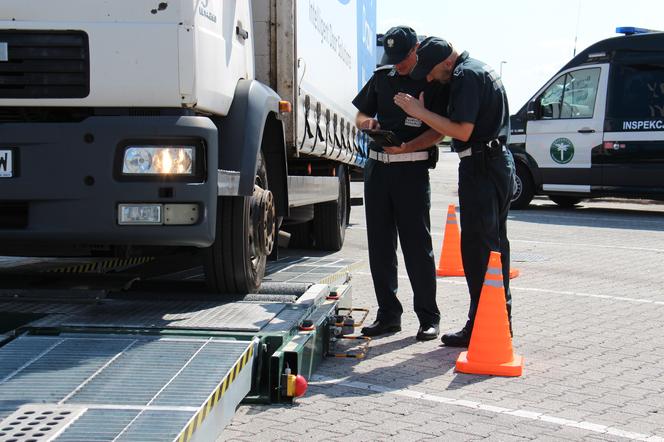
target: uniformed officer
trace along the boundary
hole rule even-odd
[[[508,316],[511,324],[511,297],[509,286],[510,248],[506,230],[506,222],[514,184],[514,161],[510,152],[505,146],[509,117],[507,98],[501,80],[490,67],[479,61],[469,57],[468,52],[458,54],[446,40],[431,37],[424,40],[417,51],[418,62],[410,76],[451,85],[447,117],[427,110],[414,94],[399,94],[394,98],[395,102],[410,115],[421,120],[439,132],[453,138],[452,148],[459,154],[459,194],[461,225],[461,251],[470,297],[470,305],[467,324],[459,332],[444,334],[441,341],[448,346],[468,347],[491,250],[501,252],[502,270]]]
[[[399,92],[417,95],[424,91],[429,99],[427,105],[437,108],[442,106],[447,88],[421,80],[414,80],[408,75],[416,63],[417,36],[414,30],[408,27],[400,26],[389,29],[382,40],[385,52],[381,63],[388,65],[377,69],[352,102],[359,109],[355,122],[359,129],[381,129],[393,131],[404,142],[399,146],[387,146],[383,148],[373,141],[369,145],[369,157],[364,169],[364,192],[370,266],[378,304],[377,318],[373,324],[362,329],[364,336],[375,336],[401,330],[402,306],[397,297],[397,235],[400,240],[406,267],[414,294],[414,306],[420,325],[416,338],[421,341],[438,337],[440,314],[436,301],[435,264],[430,233],[430,187],[428,170],[430,163],[429,152],[441,136],[418,119],[410,117],[394,104],[393,97]]]

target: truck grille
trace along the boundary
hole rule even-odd
[[[90,79],[88,38],[86,33],[79,31],[39,31],[1,30],[0,35],[0,54],[5,54],[0,60],[0,98],[83,98],[89,94]]]

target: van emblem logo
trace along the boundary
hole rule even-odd
[[[565,138],[558,138],[553,141],[550,148],[550,153],[551,157],[556,163],[561,164],[565,164],[569,163],[572,159],[574,155],[574,145],[569,139]]]

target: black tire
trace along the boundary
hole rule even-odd
[[[313,234],[315,246],[318,250],[332,251],[339,251],[342,247],[344,242],[349,213],[350,201],[349,195],[350,189],[349,174],[345,165],[339,165],[337,168],[337,174],[339,185],[339,193],[337,201],[314,204]]]
[[[512,209],[524,209],[528,207],[534,195],[534,186],[532,177],[527,167],[519,162],[516,162],[516,186],[510,207]]]
[[[284,229],[291,235],[288,244],[288,249],[312,249],[314,246],[312,227],[312,221],[289,225]]]
[[[556,195],[550,195],[549,197],[553,202],[562,207],[567,208],[573,208],[582,201],[582,198],[574,197],[570,196]]]
[[[256,193],[251,197],[219,197],[218,201],[216,231],[215,242],[204,251],[204,268],[208,288],[214,292],[228,294],[243,294],[256,292],[262,282],[268,253],[261,251],[256,243],[259,236],[254,230],[252,207]],[[262,153],[257,160],[258,164],[255,181],[255,185],[263,189],[268,189],[266,169]],[[267,224],[265,235],[275,239],[275,216],[272,212],[271,221]]]

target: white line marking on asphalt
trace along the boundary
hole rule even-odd
[[[347,380],[349,378],[336,379],[318,375],[313,375],[308,385],[338,385],[373,392],[384,393],[413,399],[417,399],[481,410],[518,417],[525,419],[550,423],[557,425],[582,429],[595,433],[608,434],[634,440],[653,442],[664,442],[664,438],[654,435],[632,432],[609,426],[583,421],[577,421],[550,416],[541,413],[526,410],[505,408],[482,404],[478,402],[423,393],[410,389],[400,389],[379,385]]]
[[[540,241],[532,240],[510,239],[510,243],[518,242],[534,244],[556,245],[565,246],[572,246],[584,248],[598,248],[615,249],[637,251],[642,251],[655,252],[659,253],[664,252],[664,249],[649,248],[639,247],[633,247],[614,245],[608,245],[592,244],[571,242],[569,243],[558,242]]]
[[[510,243],[526,243],[531,244],[554,245],[565,246],[567,247],[571,246],[583,248],[595,248],[614,249],[636,251],[640,251],[660,253],[664,253],[664,249],[640,247],[634,247],[615,245],[610,245],[594,244],[571,242],[568,243],[551,241],[541,241],[531,240],[515,239],[509,238]],[[350,226],[346,229],[357,230],[366,230],[366,226]],[[445,234],[432,232],[431,237],[443,237]],[[513,249],[512,252],[516,252]]]
[[[529,291],[554,294],[569,295],[583,297],[588,297],[621,301],[645,304],[664,305],[664,301],[658,301],[646,299],[624,297],[618,296],[603,295],[586,293],[569,291],[562,291],[547,289],[531,288],[516,286],[511,284],[509,288],[519,291]]]
[[[660,305],[664,305],[664,301],[658,301],[647,299],[633,298],[617,296],[594,294],[588,293],[547,289],[524,287],[512,284],[510,284],[510,288],[519,291],[527,291],[553,294],[595,298],[629,302],[634,303]],[[467,286],[465,280],[453,280],[437,278],[437,282],[455,285],[460,285]],[[355,272],[354,275],[360,275],[369,276],[372,274],[368,272]],[[409,278],[405,275],[398,275],[398,278],[408,280]]]

